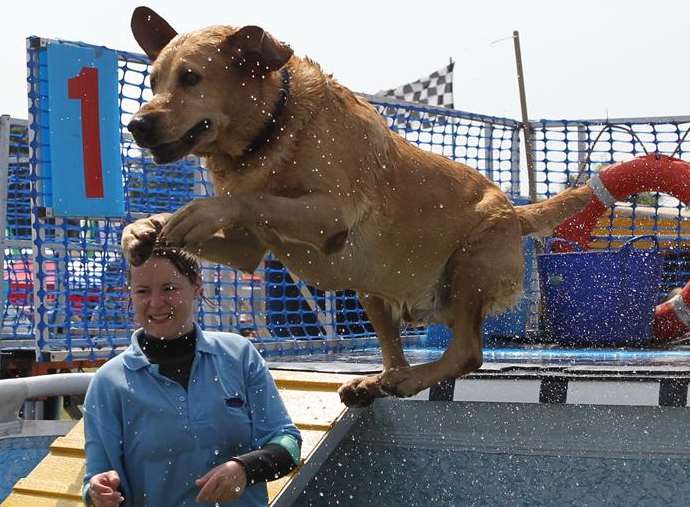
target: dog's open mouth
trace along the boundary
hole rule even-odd
[[[154,146],[149,149],[154,157],[155,162],[159,164],[169,163],[177,160],[187,155],[196,144],[201,136],[211,128],[211,121],[206,118],[195,125],[184,134],[179,140]]]

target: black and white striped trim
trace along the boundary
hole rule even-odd
[[[690,328],[690,310],[684,299],[681,294],[676,294],[670,301],[675,313],[678,318],[686,327]]]
[[[650,406],[688,407],[688,386],[690,378],[659,378],[635,380],[631,379],[620,380],[612,379],[603,380],[570,378],[559,376],[553,376],[539,379],[501,378],[465,378],[452,381],[445,381],[408,399],[435,401],[457,401],[566,404]]]

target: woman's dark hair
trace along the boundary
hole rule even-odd
[[[163,246],[156,246],[152,251],[150,258],[158,257],[167,259],[172,263],[176,270],[185,276],[192,284],[196,284],[200,279],[202,271],[201,264],[196,256],[178,248]],[[131,265],[127,271],[127,278],[129,284],[131,281]]]

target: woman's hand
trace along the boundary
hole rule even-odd
[[[213,468],[202,477],[196,480],[196,485],[201,489],[196,499],[199,502],[229,502],[238,499],[243,493],[246,487],[247,481],[246,473],[243,466],[238,461],[229,461]]]
[[[120,484],[120,479],[118,473],[113,470],[93,475],[89,482],[89,496],[92,502],[95,507],[115,507],[124,501],[124,498],[118,489]]]

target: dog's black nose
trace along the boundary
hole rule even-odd
[[[129,123],[127,127],[130,132],[138,144],[146,147],[155,145],[155,140],[156,120],[152,115],[148,114],[147,115],[135,116]]]

